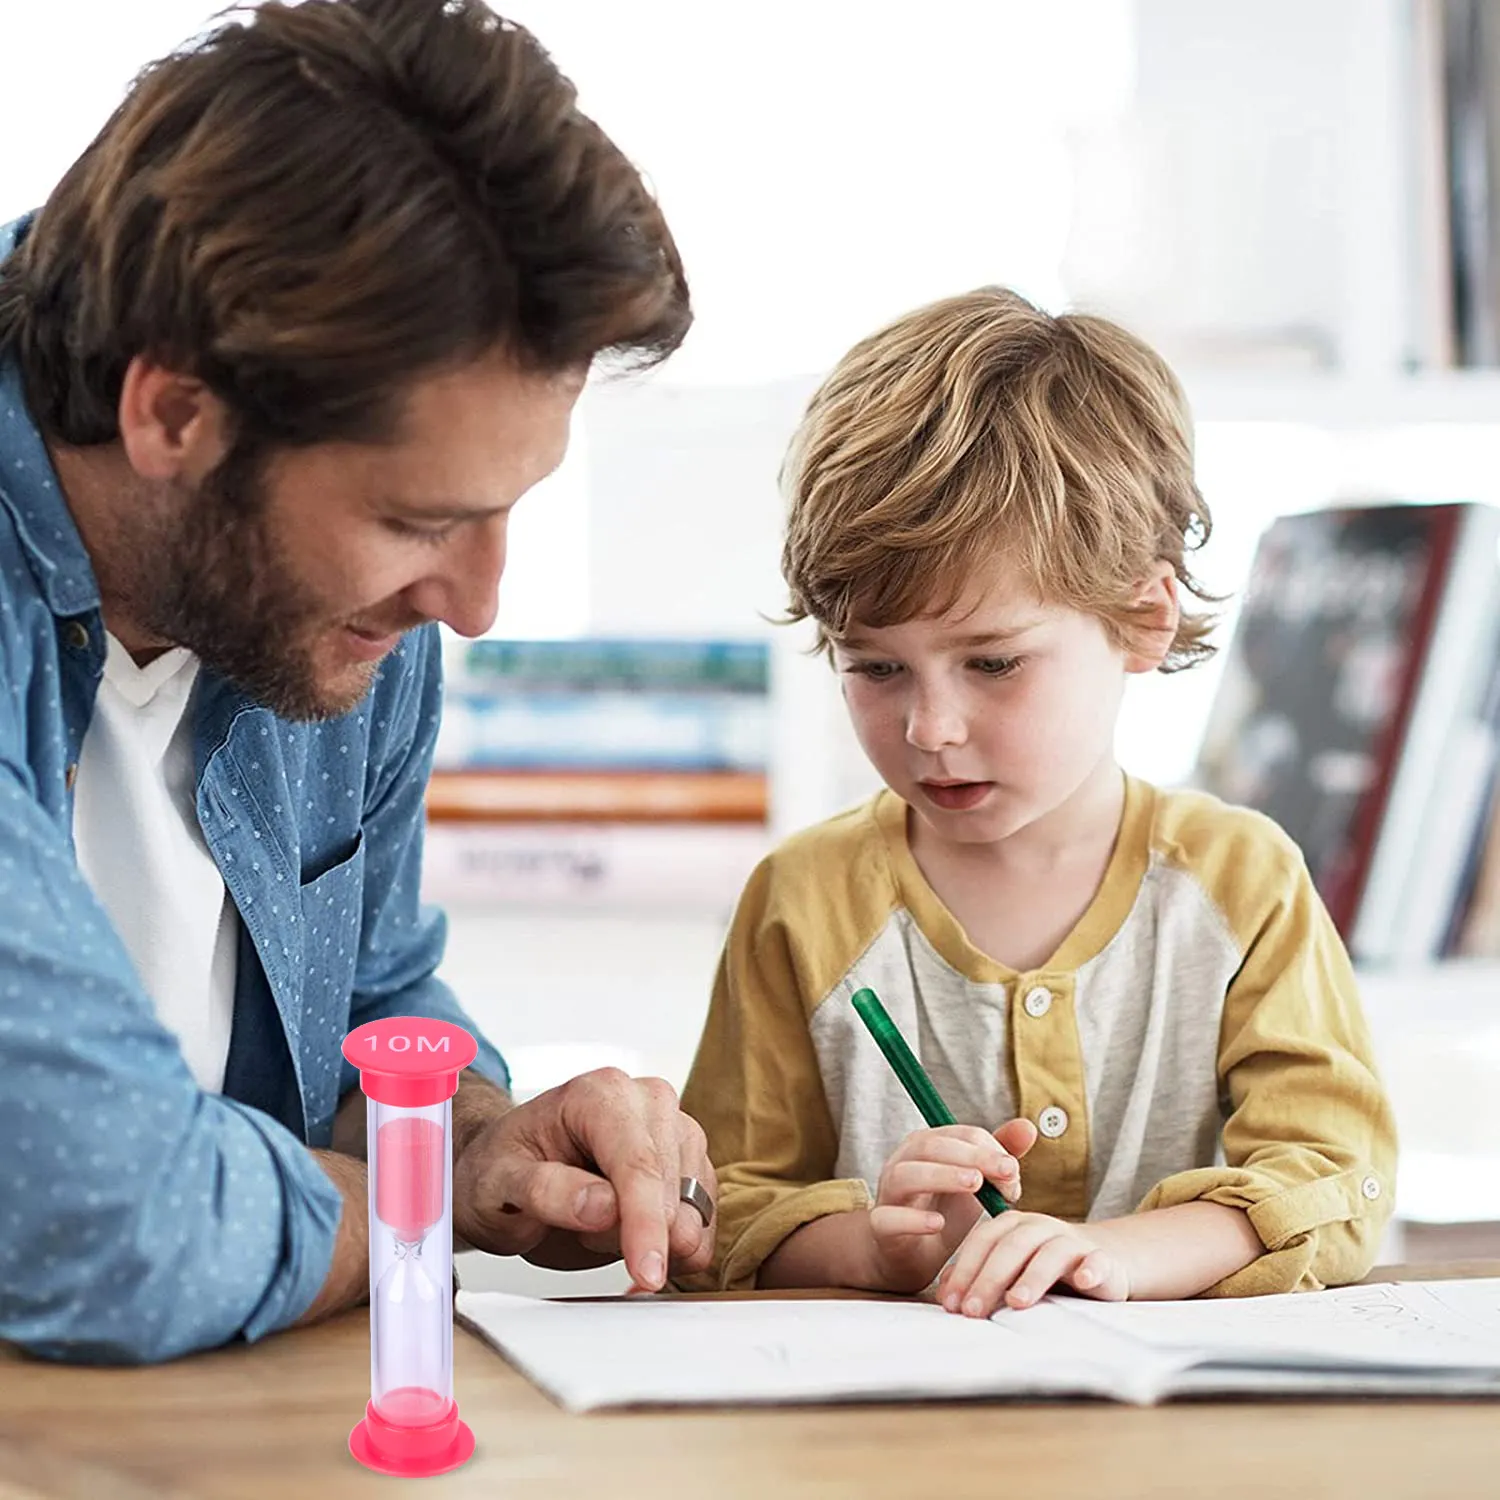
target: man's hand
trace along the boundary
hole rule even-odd
[[[985,1179],[994,1184],[1011,1203],[1021,1195],[1020,1157],[1033,1146],[1038,1133],[1030,1121],[1017,1118],[998,1128],[993,1134],[975,1126],[958,1125],[919,1130],[908,1136],[885,1163],[877,1187],[876,1202],[869,1214],[874,1285],[896,1292],[917,1292],[928,1286],[984,1213],[974,1195]]]
[[[695,1176],[717,1200],[717,1183],[701,1128],[680,1110],[675,1091],[661,1079],[633,1079],[616,1069],[603,1069],[580,1076],[521,1105],[509,1106],[503,1094],[490,1089],[495,1107],[476,1109],[477,1095],[467,1095],[464,1123],[455,1108],[454,1229],[470,1245],[498,1254],[521,1255],[538,1264],[567,1270],[606,1262],[622,1256],[636,1286],[653,1292],[664,1286],[669,1270],[686,1274],[706,1268],[712,1256],[714,1233],[678,1195],[681,1177]]]

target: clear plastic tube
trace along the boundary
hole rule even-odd
[[[418,1108],[398,1107],[367,1099],[371,1316],[371,1376],[373,1408],[382,1419],[400,1427],[426,1426],[444,1420],[452,1406],[452,1143],[451,1100]]]

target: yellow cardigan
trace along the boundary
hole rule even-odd
[[[1167,793],[1130,779],[1116,849],[1094,902],[1046,965],[1020,974],[977,950],[925,881],[906,842],[907,807],[891,792],[788,840],[753,873],[727,938],[704,1035],[684,1095],[684,1108],[704,1125],[720,1180],[718,1251],[713,1269],[689,1283],[700,1288],[753,1287],[761,1263],[797,1227],[823,1215],[868,1207],[883,1161],[921,1120],[848,1004],[856,988],[873,986],[959,1120],[991,1128],[1018,1114],[1036,1120],[1043,1134],[1023,1164],[1024,1208],[1082,1221],[1202,1199],[1246,1209],[1267,1253],[1211,1290],[1224,1296],[1306,1289],[1358,1280],[1369,1268],[1393,1204],[1395,1134],[1346,953],[1291,841],[1269,820],[1194,792]]]

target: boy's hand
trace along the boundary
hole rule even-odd
[[[978,1127],[960,1125],[920,1130],[907,1137],[888,1160],[880,1176],[875,1204],[869,1214],[874,1284],[890,1291],[915,1292],[926,1288],[984,1212],[973,1195],[984,1180],[989,1179],[1009,1202],[1021,1194],[1019,1161],[1037,1140],[1036,1127],[1026,1119],[1007,1121],[992,1134]]]
[[[1002,1304],[1016,1309],[1032,1305],[1058,1283],[1097,1300],[1122,1301],[1130,1297],[1129,1277],[1122,1260],[1107,1247],[1105,1234],[1041,1214],[1009,1213],[977,1223],[938,1281],[936,1298],[948,1311],[987,1318]]]

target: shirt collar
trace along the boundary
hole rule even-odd
[[[185,647],[173,647],[152,658],[145,666],[138,665],[128,650],[113,634],[106,631],[105,679],[135,709],[147,708],[165,693],[168,701],[185,702],[196,678],[199,666],[198,658]]]
[[[13,355],[0,359],[0,502],[11,514],[40,588],[53,612],[64,617],[99,609],[100,595],[92,566],[43,441],[27,407],[19,365]],[[0,260],[6,259],[30,225],[29,216],[0,228]]]

